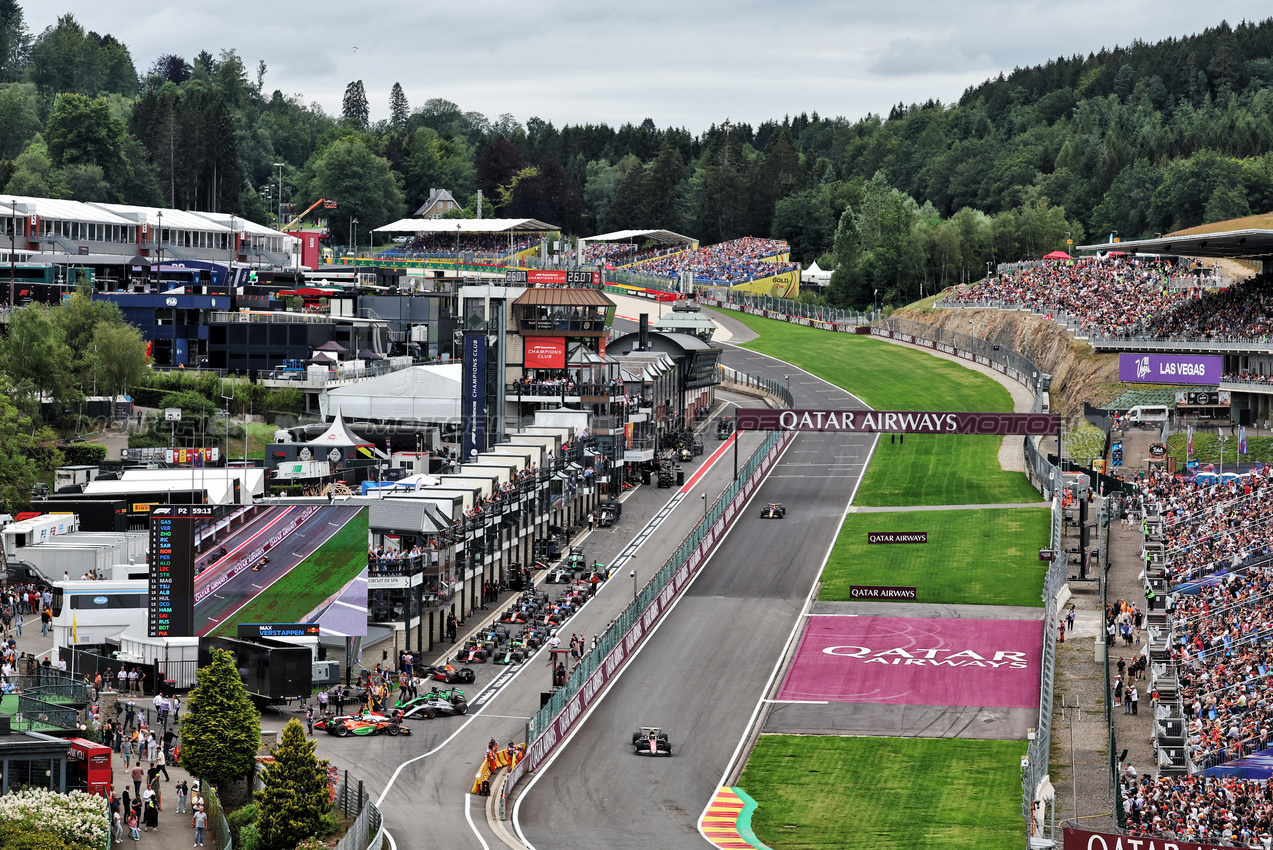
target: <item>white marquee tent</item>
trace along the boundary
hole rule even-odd
[[[320,413],[325,417],[341,417],[359,420],[390,422],[435,423],[458,423],[461,417],[460,398],[462,365],[457,363],[414,366],[325,392],[319,396]]]

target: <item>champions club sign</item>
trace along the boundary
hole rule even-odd
[[[840,410],[788,410],[762,409],[739,409],[736,419],[738,430],[815,431],[837,431],[855,433],[898,433],[1049,436],[1058,434],[1061,418],[1056,414],[889,411]]]

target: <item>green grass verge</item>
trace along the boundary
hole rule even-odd
[[[1026,748],[1022,742],[919,738],[884,738],[762,735],[738,784],[760,804],[751,821],[758,838],[775,850],[802,848],[950,848],[965,850],[1004,850],[1021,846],[1023,828],[1020,807],[1019,761]]]
[[[918,505],[958,505],[1038,502],[1041,498],[1022,473],[1002,470],[999,465],[998,453],[1002,438],[989,436],[908,434],[901,443],[892,443],[889,435],[881,435],[854,503],[863,506],[886,507]]]
[[[265,455],[265,447],[273,442],[274,434],[279,430],[277,426],[264,423],[248,423],[246,434],[248,459],[263,459]],[[231,460],[244,457],[244,439],[238,438],[231,438],[229,454]]]
[[[1189,459],[1203,463],[1218,464],[1221,459],[1222,446],[1224,464],[1273,462],[1273,437],[1248,436],[1248,454],[1238,455],[1239,437],[1227,435],[1227,428],[1223,445],[1215,433],[1207,433],[1195,432],[1193,442],[1193,453],[1189,455]],[[1170,436],[1168,440],[1169,453],[1177,459],[1177,470],[1183,471],[1188,440],[1186,433],[1178,433]]]
[[[1047,564],[1038,561],[1037,549],[1048,547],[1050,512],[1041,508],[1002,509],[848,514],[823,573],[819,599],[825,601],[848,601],[852,585],[916,586],[920,603],[1040,606],[1042,583]],[[867,544],[867,533],[884,531],[927,531],[928,544]]]
[[[359,574],[367,565],[368,524],[366,510],[353,517],[322,546],[240,610],[232,621],[225,621],[210,636],[235,637],[237,623],[288,623],[301,622],[303,617]]]
[[[957,363],[932,356],[928,353],[864,336],[834,333],[734,312],[731,316],[745,323],[761,336],[743,347],[783,359],[851,392],[873,408],[881,410],[986,411],[1012,411],[1010,392],[994,380]]]
[[[1011,411],[1013,402],[1007,390],[993,379],[955,363],[922,352],[863,336],[838,334],[743,314],[733,314],[761,336],[744,347],[780,358],[853,393],[876,410]],[[855,502],[868,506],[983,504],[1035,502],[1040,499],[1023,474],[1001,470],[997,459],[1002,437],[941,435],[908,435],[903,443],[892,444],[886,434],[877,447],[876,458],[867,470]]]

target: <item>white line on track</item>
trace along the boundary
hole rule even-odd
[[[773,704],[799,704],[822,705],[826,705],[830,703],[827,701],[793,700],[767,699],[762,699],[761,702]]]
[[[776,661],[768,681],[763,689],[742,736],[721,778],[717,784],[717,788],[722,787],[734,770],[752,733],[753,728],[766,701],[766,696],[770,691],[783,666],[793,643],[799,634],[818,587],[818,581],[815,580],[785,644]],[[862,476],[858,477],[837,528],[842,527],[846,519],[862,480]],[[710,809],[715,792],[698,818],[697,826],[698,830],[705,841],[710,841],[703,828],[703,820]],[[838,537],[838,532],[832,539],[817,575],[821,576]],[[867,457],[868,463],[879,440],[878,433],[872,441]]]
[[[389,844],[390,850],[397,850],[396,842],[393,838],[389,831],[386,829],[382,832],[385,838]]]
[[[501,679],[497,676],[476,694],[473,703],[481,703],[481,707],[467,716],[466,720],[449,736],[431,750],[406,760],[398,765],[376,801],[377,808],[381,806],[398,778],[407,766],[439,752],[476,720],[483,715],[485,709],[496,694],[482,700],[483,695]],[[628,556],[634,556],[668,515],[666,511],[674,503],[684,500],[686,491],[682,490],[673,495],[656,513],[655,517],[638,535],[644,534],[644,539]],[[547,643],[525,662],[505,681],[500,684],[500,692],[507,687],[524,671],[532,667],[531,661],[535,660],[548,648]],[[723,451],[699,469],[704,477],[727,453]],[[468,822],[485,849],[486,843],[478,833],[470,817]],[[599,597],[592,597],[581,607],[581,611]],[[468,817],[468,799],[471,795],[465,794],[466,817]]]
[[[472,818],[470,808],[472,794],[465,794],[465,817],[468,824],[484,850],[490,850],[489,846],[481,834],[477,830]]]
[[[527,785],[518,796],[513,808],[513,823],[517,836],[528,849],[537,850],[523,832],[519,821],[520,805],[540,778],[581,729],[596,708],[602,704],[609,692],[630,667],[632,661],[648,646],[653,642],[653,636],[670,618],[671,613],[688,594],[688,590],[706,570],[719,547],[741,523],[736,522],[729,527],[708,559],[701,565],[684,589],[637,647],[617,673],[605,686],[588,709],[575,723],[572,729],[547,759],[531,776]],[[762,489],[763,480],[739,510],[739,515],[745,513]],[[770,468],[776,468],[794,441],[789,442]]]

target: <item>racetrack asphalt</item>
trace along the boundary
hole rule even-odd
[[[491,738],[503,745],[524,740],[526,722],[539,705],[540,693],[550,689],[549,672],[543,651],[518,668],[475,663],[476,683],[463,686],[471,705],[469,716],[410,721],[410,737],[319,738],[318,755],[366,780],[373,800],[378,800],[397,850],[424,850],[431,847],[474,848],[499,845],[499,840],[486,824],[483,810],[486,800],[467,794]],[[563,641],[574,631],[588,637],[601,632],[632,599],[633,583],[628,573],[635,568],[643,585],[699,520],[702,509],[699,493],[720,494],[732,476],[732,456],[729,449],[691,491],[682,492],[644,485],[626,496],[622,521],[613,529],[597,529],[571,543],[584,546],[586,559],[611,563],[648,521],[674,498],[676,504],[640,551],[603,585],[595,598],[562,626]],[[743,434],[740,456],[746,458],[763,439],[759,434]],[[721,444],[707,443],[705,455],[686,467],[690,473]],[[500,611],[494,606],[478,614],[494,618]],[[564,586],[547,585],[545,589],[553,596]],[[380,657],[362,659],[367,667],[379,661]],[[591,841],[579,846],[598,846]]]
[[[704,847],[696,821],[719,787],[802,614],[873,444],[873,436],[805,433],[798,436],[692,586],[579,730],[522,796],[516,820],[525,838],[536,848],[586,848]],[[797,406],[862,408],[846,391],[827,392],[829,385],[779,361],[729,346],[722,360],[734,368],[782,381],[787,374]],[[629,743],[632,731],[639,725],[662,725],[670,735],[675,755],[669,759],[636,758]],[[760,520],[759,505],[777,501],[787,506],[785,520]]]

